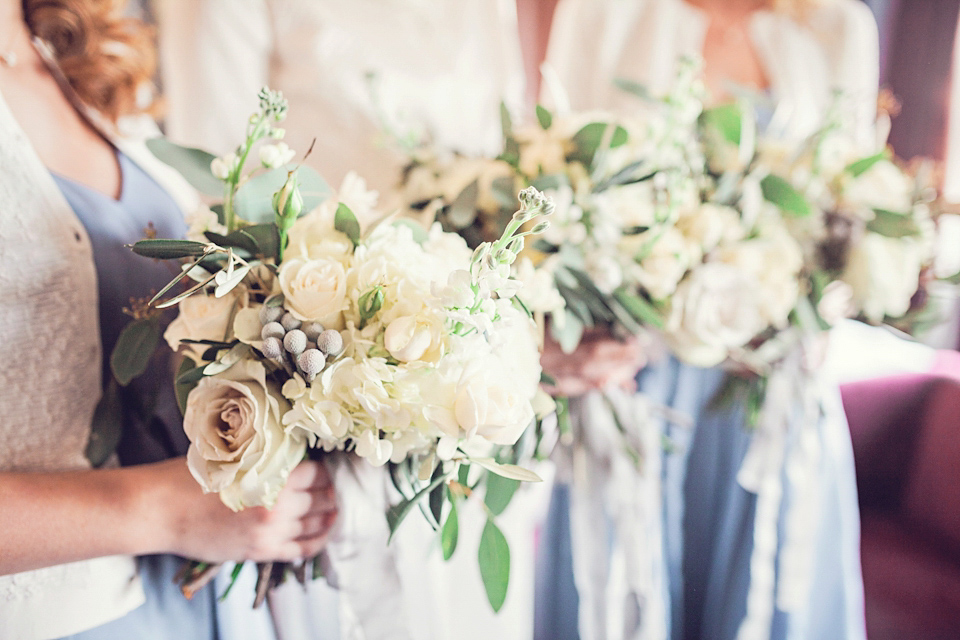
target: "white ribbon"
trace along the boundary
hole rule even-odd
[[[572,447],[571,530],[574,576],[580,600],[579,629],[582,640],[663,640],[666,636],[666,578],[663,558],[661,472],[662,448],[659,428],[644,397],[614,389],[603,393],[593,392],[570,402],[574,442]],[[639,464],[629,452],[640,453]]]

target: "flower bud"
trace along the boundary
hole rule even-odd
[[[314,377],[322,371],[325,365],[326,360],[324,355],[319,349],[307,349],[297,357],[297,364],[299,368],[308,379]]]
[[[263,326],[261,333],[261,338],[265,340],[270,337],[274,337],[282,340],[286,332],[282,325],[278,322],[270,322]]]
[[[306,335],[309,341],[316,342],[319,336],[325,329],[321,323],[317,322],[307,322],[300,327]]]
[[[299,189],[296,171],[291,171],[282,188],[274,194],[272,203],[276,214],[276,224],[283,231],[289,230],[303,209],[303,199]]]
[[[359,312],[362,320],[365,321],[373,317],[382,307],[384,299],[383,287],[378,286],[360,296],[358,302]]]
[[[236,168],[239,160],[236,154],[231,153],[224,156],[216,158],[211,161],[210,170],[215,177],[221,180],[228,180],[232,173]]]
[[[271,360],[279,360],[283,355],[283,346],[279,338],[273,337],[269,337],[265,339],[264,338],[261,350],[264,356],[265,357]]]
[[[288,332],[283,339],[283,345],[286,351],[296,356],[303,353],[306,349],[307,341],[306,335],[299,329],[295,329]]]
[[[288,312],[283,314],[279,322],[286,331],[290,331],[301,328],[302,322],[290,313]]]
[[[329,329],[322,332],[317,339],[317,348],[331,358],[339,356],[342,352],[344,347],[342,336],[335,330]]]
[[[259,150],[259,157],[263,166],[268,169],[272,169],[284,166],[294,159],[295,153],[285,142],[280,142],[274,145],[264,145]]]
[[[266,325],[272,322],[278,322],[284,314],[282,307],[272,307],[264,305],[260,308],[259,315],[260,321],[262,325]]]
[[[530,231],[530,235],[534,235],[541,234],[547,230],[550,225],[549,221],[543,221],[534,226],[534,228]]]

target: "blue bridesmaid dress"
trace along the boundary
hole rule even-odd
[[[84,225],[92,243],[98,281],[100,326],[104,357],[103,375],[105,383],[110,379],[109,357],[122,329],[131,318],[122,311],[130,307],[132,299],[150,298],[175,275],[176,264],[139,257],[125,246],[146,237],[152,228],[158,237],[182,237],[186,230],[182,212],[168,193],[128,157],[118,152],[117,156],[122,175],[121,196],[115,199],[56,174],[54,178],[66,199]],[[217,640],[219,636],[214,588],[201,589],[190,601],[183,596],[173,579],[184,560],[170,555],[139,557],[139,571],[146,596],[146,603],[120,619],[89,631],[68,637],[77,640],[170,640]],[[183,431],[173,388],[172,351],[158,348],[146,373],[121,391],[125,427],[117,452],[124,465],[154,462],[185,454],[189,443]]]
[[[710,405],[726,376],[720,368],[705,369],[688,366],[671,358],[648,366],[638,375],[638,388],[653,401],[687,414],[693,421],[693,428],[664,423],[665,448],[662,472],[664,561],[669,575],[670,640],[734,640],[747,609],[756,497],[738,484],[737,476],[751,440],[742,403],[721,409]],[[845,422],[837,404],[817,425],[822,447],[815,490],[819,501],[819,520],[815,526],[808,606],[795,613],[774,612],[770,636],[771,640],[865,640],[862,583],[859,560],[859,520],[852,450]],[[577,608],[570,549],[568,487],[555,488],[538,558],[535,630],[536,640],[578,640]],[[785,514],[792,501],[788,491],[780,508],[778,558],[783,547]]]

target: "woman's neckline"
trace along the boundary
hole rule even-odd
[[[128,168],[125,161],[126,157],[121,151],[111,144],[116,159],[119,176],[119,192],[115,197],[93,187],[48,168],[47,169],[57,180],[62,181],[93,195],[100,199],[106,200],[116,205],[125,203],[128,194],[127,183]]]

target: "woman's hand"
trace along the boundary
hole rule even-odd
[[[566,355],[554,340],[547,335],[541,360],[541,364],[546,374],[555,379],[556,385],[546,388],[551,394],[570,397],[578,396],[594,390],[601,390],[611,386],[617,386],[630,390],[635,389],[635,375],[647,362],[644,346],[637,337],[631,336],[623,340],[613,338],[607,330],[592,329],[585,332],[575,351]]]
[[[208,562],[251,560],[260,562],[273,561],[291,561],[315,556],[323,550],[337,515],[335,492],[329,473],[321,462],[304,461],[294,469],[273,508],[254,507],[235,512],[226,507],[216,494],[205,494],[190,474],[183,458],[154,465],[167,507],[167,517],[161,519],[161,526],[167,539],[161,550]]]

